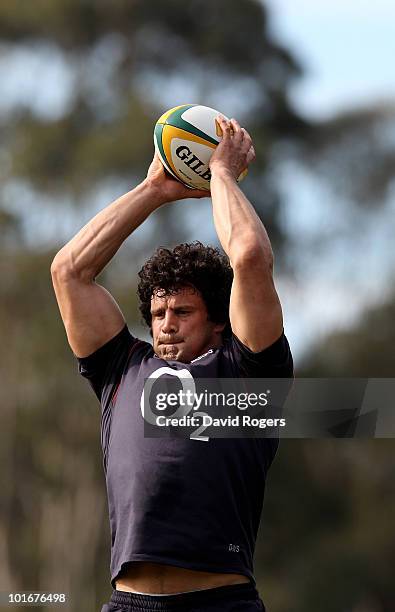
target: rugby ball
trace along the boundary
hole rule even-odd
[[[154,141],[155,149],[165,168],[172,176],[192,189],[198,189],[209,190],[211,175],[208,163],[212,154],[222,137],[222,130],[214,119],[220,112],[209,107],[195,104],[185,104],[166,111],[157,121],[154,130]],[[244,171],[238,180],[243,179],[247,171]]]

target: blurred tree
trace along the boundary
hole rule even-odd
[[[347,371],[347,376],[354,377],[393,378],[395,373],[395,328],[394,324],[395,316],[395,293],[388,300],[381,304],[367,309],[352,328],[334,331],[314,348],[300,365],[300,375],[307,377],[320,377],[324,371],[327,377],[343,377]]]
[[[323,612],[391,612],[394,606],[393,567],[395,556],[392,544],[394,532],[392,518],[395,511],[395,488],[394,483],[395,465],[393,440],[282,440],[281,450],[271,470],[265,502],[264,521],[261,526],[256,555],[258,571],[258,583],[269,610],[280,612],[302,612],[319,610]]]
[[[22,96],[0,115],[0,231],[2,374],[3,382],[0,468],[3,491],[0,508],[0,579],[4,589],[62,589],[72,595],[71,610],[95,610],[108,596],[108,524],[103,473],[98,459],[99,439],[98,403],[84,381],[79,380],[57,311],[48,269],[61,235],[52,235],[51,248],[36,241],[35,248],[27,247],[26,234],[36,235],[38,227],[25,224],[33,205],[43,214],[45,202],[64,215],[64,207],[84,206],[109,184],[115,198],[118,188],[130,188],[145,172],[153,152],[152,131],[155,118],[168,106],[192,100],[214,106],[245,121],[254,136],[258,158],[244,186],[269,230],[276,252],[287,243],[281,219],[280,188],[273,178],[274,164],[288,157],[320,174],[337,190],[369,208],[383,201],[391,190],[394,167],[393,108],[383,106],[346,115],[315,125],[299,117],[288,102],[289,87],[302,71],[293,57],[270,37],[266,7],[257,0],[171,0],[150,2],[118,0],[37,0],[33,3],[5,0],[0,3],[0,44],[3,61],[26,66],[35,58],[35,95]],[[280,612],[319,610],[388,612],[393,591],[391,581],[394,499],[392,445],[286,442],[277,460],[270,480],[263,532],[257,551],[257,565],[263,597]],[[392,337],[393,303],[371,314],[353,332],[336,334],[319,346],[301,372],[307,375],[389,375],[393,372]],[[148,249],[160,241],[177,242],[184,233],[178,205],[163,209],[153,219],[159,234],[150,233]],[[104,278],[130,321],[136,322],[136,307],[129,260],[119,275]],[[56,63],[62,77],[50,80],[46,69]],[[58,90],[62,92],[55,107],[50,96]]]
[[[5,181],[26,180],[40,198],[40,193],[49,194],[55,203],[61,196],[81,205],[85,197],[91,197],[92,187],[110,178],[128,184],[144,175],[153,152],[152,135],[154,121],[163,111],[167,99],[176,104],[189,101],[186,96],[203,103],[218,103],[223,111],[233,112],[232,103],[238,101],[238,108],[255,136],[258,162],[252,170],[246,188],[252,193],[260,211],[265,210],[265,219],[275,242],[279,236],[279,197],[266,172],[272,148],[280,136],[290,137],[303,134],[308,125],[290,108],[287,92],[289,85],[301,72],[292,55],[273,41],[269,34],[265,7],[256,0],[228,1],[191,0],[187,3],[178,0],[150,2],[117,0],[111,4],[92,0],[61,0],[54,2],[39,0],[31,7],[5,0],[0,7],[0,38],[5,55],[23,47],[30,55],[43,51],[49,63],[54,55],[71,74],[72,94],[68,104],[56,119],[35,112],[29,100],[20,107],[13,107],[4,120],[9,127],[4,144],[11,161]],[[163,209],[158,217],[163,234],[164,224],[171,215],[170,209]]]
[[[283,440],[280,445],[281,450],[271,469],[265,503],[265,520],[262,525],[256,553],[257,564],[262,575],[258,577],[263,595],[267,592],[268,607],[279,612],[294,611],[347,612],[391,612],[394,608],[393,567],[395,560],[393,516],[395,512],[395,446],[393,440],[351,440]],[[335,331],[321,341],[298,367],[298,376],[303,377],[353,377],[395,377],[394,336],[395,295],[383,303],[366,311],[352,329]]]
[[[282,116],[288,123],[287,129],[299,129],[301,122],[288,106],[286,89],[290,80],[300,72],[291,55],[269,39],[265,9],[254,0],[210,2],[127,2],[120,0],[111,3],[75,0],[39,1],[33,5],[5,0],[0,7],[0,41],[3,61],[22,60],[25,79],[32,60],[38,86],[36,95],[23,97],[0,114],[2,269],[2,339],[9,355],[5,361],[4,377],[7,382],[3,410],[2,477],[5,494],[1,513],[0,550],[3,583],[16,588],[63,588],[78,600],[78,609],[90,610],[108,596],[107,559],[107,519],[104,515],[104,480],[97,460],[99,422],[94,416],[96,401],[83,381],[78,381],[57,310],[48,273],[51,256],[37,240],[34,249],[26,247],[26,234],[37,235],[38,227],[24,224],[33,207],[43,210],[43,203],[48,201],[64,215],[64,204],[81,208],[109,183],[129,187],[144,175],[153,152],[152,135],[154,120],[169,105],[191,100],[210,103],[210,96],[223,89],[223,101],[232,89],[234,102],[242,98],[244,115],[254,109],[256,129],[269,122],[271,126],[260,139],[259,155],[262,164],[282,127]],[[163,209],[155,217],[162,239],[177,242],[180,223],[172,209]],[[255,179],[272,202],[272,226],[276,227],[274,190],[257,171]],[[134,290],[116,285],[112,288],[125,312]],[[56,111],[51,111],[51,92],[57,87],[65,92]],[[53,82],[43,77],[53,63],[60,66],[61,77]],[[61,238],[58,234],[51,237],[54,247]],[[199,15],[204,15],[205,27],[200,27]],[[17,537],[20,547],[12,546]]]
[[[49,269],[54,253],[30,251],[8,252],[3,249],[1,255],[0,315],[2,344],[1,375],[3,389],[1,407],[0,479],[2,485],[0,512],[0,582],[5,590],[42,590],[67,593],[73,599],[68,610],[94,610],[109,596],[109,533],[104,476],[100,460],[100,405],[84,381],[78,377],[76,362],[68,347],[62,322],[57,315],[57,305],[51,286]],[[117,297],[125,313],[136,307],[135,292],[119,290]]]
[[[304,159],[317,173],[329,180],[338,197],[351,200],[366,208],[383,206],[393,191],[395,171],[395,141],[393,136],[395,121],[395,104],[387,102],[368,107],[350,110],[314,126],[310,131],[304,147]]]

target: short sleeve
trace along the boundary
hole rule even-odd
[[[273,344],[261,351],[256,353],[252,351],[246,346],[233,334],[231,341],[235,359],[240,369],[242,376],[254,378],[293,378],[293,359],[288,341],[283,331],[281,335]]]
[[[280,337],[271,345],[265,349],[256,353],[252,351],[241,342],[234,334],[231,339],[234,357],[240,372],[243,377],[256,378],[283,378],[290,379],[294,377],[293,360],[288,341],[283,331]],[[261,438],[259,442],[262,446],[265,465],[265,470],[268,470],[276,454],[279,444],[279,437],[278,435],[265,438]],[[286,398],[292,383],[287,380],[285,386],[281,385],[276,389],[271,390],[276,393],[271,397],[276,399],[276,403],[280,409],[280,416]]]
[[[92,354],[83,358],[77,358],[79,372],[83,377],[87,378],[99,401],[102,400],[103,393],[111,391],[120,379],[130,351],[136,340],[129,332],[127,325],[114,337]]]

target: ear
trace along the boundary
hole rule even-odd
[[[226,326],[226,323],[216,323],[213,329],[214,332],[218,333],[222,333],[224,330]]]

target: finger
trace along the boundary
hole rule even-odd
[[[249,133],[245,128],[241,128],[243,132],[245,137],[248,138],[252,141],[252,139]]]
[[[189,196],[189,197],[200,198],[205,197],[209,197],[211,196],[211,192],[208,190],[199,190],[195,189],[197,190],[191,190]]]
[[[234,141],[235,141],[237,146],[241,146],[242,142],[243,143],[245,131],[235,119],[231,119],[231,130],[233,137]]]
[[[252,144],[247,154],[247,164],[249,164],[255,160],[256,156],[254,146],[253,148]]]
[[[247,130],[246,131],[243,127],[242,129],[243,135],[244,135],[243,144],[246,144],[248,148],[249,149],[252,145],[253,147],[253,142],[251,137]]]
[[[242,142],[242,148],[245,154],[247,154],[249,150],[254,148],[252,140],[247,131],[245,136]]]
[[[232,118],[230,121],[233,131],[236,135],[236,133],[243,134],[243,129],[240,125],[236,119]]]
[[[184,199],[197,198],[208,197],[210,196],[210,192],[209,190],[197,189],[190,188],[180,184],[180,193],[178,196],[179,199]]]
[[[219,126],[220,130],[219,136],[222,136],[222,138],[229,138],[231,134],[231,128],[230,121],[226,120],[222,115],[218,115],[216,118],[217,125]]]
[[[240,140],[240,142],[239,147],[241,152],[246,155],[251,147],[252,145],[252,141],[250,137],[248,136],[244,136],[242,140]]]

